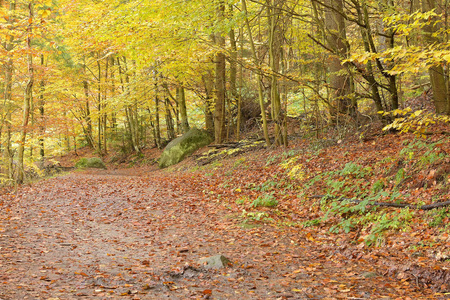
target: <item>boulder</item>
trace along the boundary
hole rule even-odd
[[[196,128],[192,128],[186,133],[170,142],[165,148],[159,160],[159,168],[165,168],[175,164],[181,161],[186,157],[191,154],[198,149],[211,143],[213,139],[207,131],[201,130]]]
[[[224,268],[230,265],[231,265],[231,263],[229,259],[228,259],[224,256],[219,254],[219,255],[212,256],[210,257],[202,258],[199,260],[199,264],[203,265],[205,268],[210,269],[217,269]]]
[[[95,168],[106,169],[106,165],[104,163],[101,158],[94,157],[92,158],[81,158],[75,165],[76,168]]]

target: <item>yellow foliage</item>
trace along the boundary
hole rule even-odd
[[[378,112],[384,116],[390,115],[396,117],[392,123],[387,125],[382,129],[385,131],[393,129],[397,130],[403,133],[411,132],[420,137],[426,138],[427,128],[432,124],[436,124],[437,122],[448,123],[450,122],[450,117],[445,115],[439,115],[428,112],[422,110],[418,110],[411,113],[411,108],[407,107],[409,108],[403,109],[397,109],[390,112]]]
[[[293,179],[302,180],[306,178],[307,177],[302,164],[297,164],[298,158],[299,157],[293,157],[291,158],[286,160],[281,163],[280,166],[285,169],[288,170],[288,175]]]

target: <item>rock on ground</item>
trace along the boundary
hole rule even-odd
[[[211,143],[213,139],[206,131],[195,128],[193,128],[182,136],[177,138],[169,143],[164,150],[159,161],[159,168],[165,168],[175,164],[181,161],[186,157],[191,154],[198,149]]]

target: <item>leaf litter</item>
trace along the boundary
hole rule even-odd
[[[19,188],[17,192],[3,193],[0,198],[0,299],[298,299],[448,299],[448,259],[431,259],[429,253],[448,245],[449,240],[424,224],[415,224],[414,231],[390,232],[384,246],[370,247],[358,241],[361,231],[331,234],[327,224],[315,227],[300,226],[301,222],[321,214],[314,205],[304,205],[297,189],[271,189],[266,183],[282,181],[286,173],[278,164],[269,164],[272,156],[283,151],[260,149],[247,154],[197,169],[192,160],[168,171],[159,171],[152,167],[75,172]],[[368,163],[379,160],[380,151],[395,151],[401,142],[381,138],[376,145],[369,143],[343,147],[355,157],[363,150],[374,149],[363,157]],[[337,169],[343,157],[337,156],[335,149],[325,149],[318,154],[316,160],[299,162],[312,173],[319,168]],[[198,263],[200,259],[219,254],[231,260],[231,265],[222,269],[207,269]],[[269,190],[279,202],[278,208],[250,206],[252,201]],[[411,245],[422,245],[418,251],[411,251]]]

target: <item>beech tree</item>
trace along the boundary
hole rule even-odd
[[[112,147],[120,147],[126,152],[141,152],[144,147],[153,146],[163,148],[167,142],[188,131],[191,126],[204,127],[213,134],[217,143],[242,139],[241,130],[248,126],[255,126],[267,145],[286,146],[288,139],[287,125],[291,116],[303,116],[316,127],[315,132],[317,136],[326,122],[328,126],[357,125],[362,112],[374,120],[378,111],[388,112],[404,107],[404,95],[418,93],[427,86],[431,87],[436,112],[449,114],[448,64],[450,57],[447,40],[448,28],[442,17],[447,13],[447,2],[438,0],[396,1],[338,0],[249,1],[219,0],[215,1],[197,0],[186,2],[171,0],[164,1],[108,0],[97,2],[82,0],[58,0],[10,1],[0,0],[0,33],[2,40],[0,55],[2,105],[0,109],[0,130],[3,179],[24,182],[27,169],[34,168],[32,162],[39,159],[43,168],[46,157],[55,153],[84,146],[92,147],[101,155],[107,154]]]
[[[448,78],[442,64],[433,64],[428,68],[433,94],[434,103],[437,113],[441,113],[450,114],[450,110],[448,88]],[[439,0],[422,0],[422,10],[424,13],[432,11],[436,13],[428,19],[426,24],[424,26],[424,33],[425,41],[428,46],[433,47],[443,43],[442,36],[439,32],[442,32],[442,25],[439,19],[444,10],[444,3]]]

